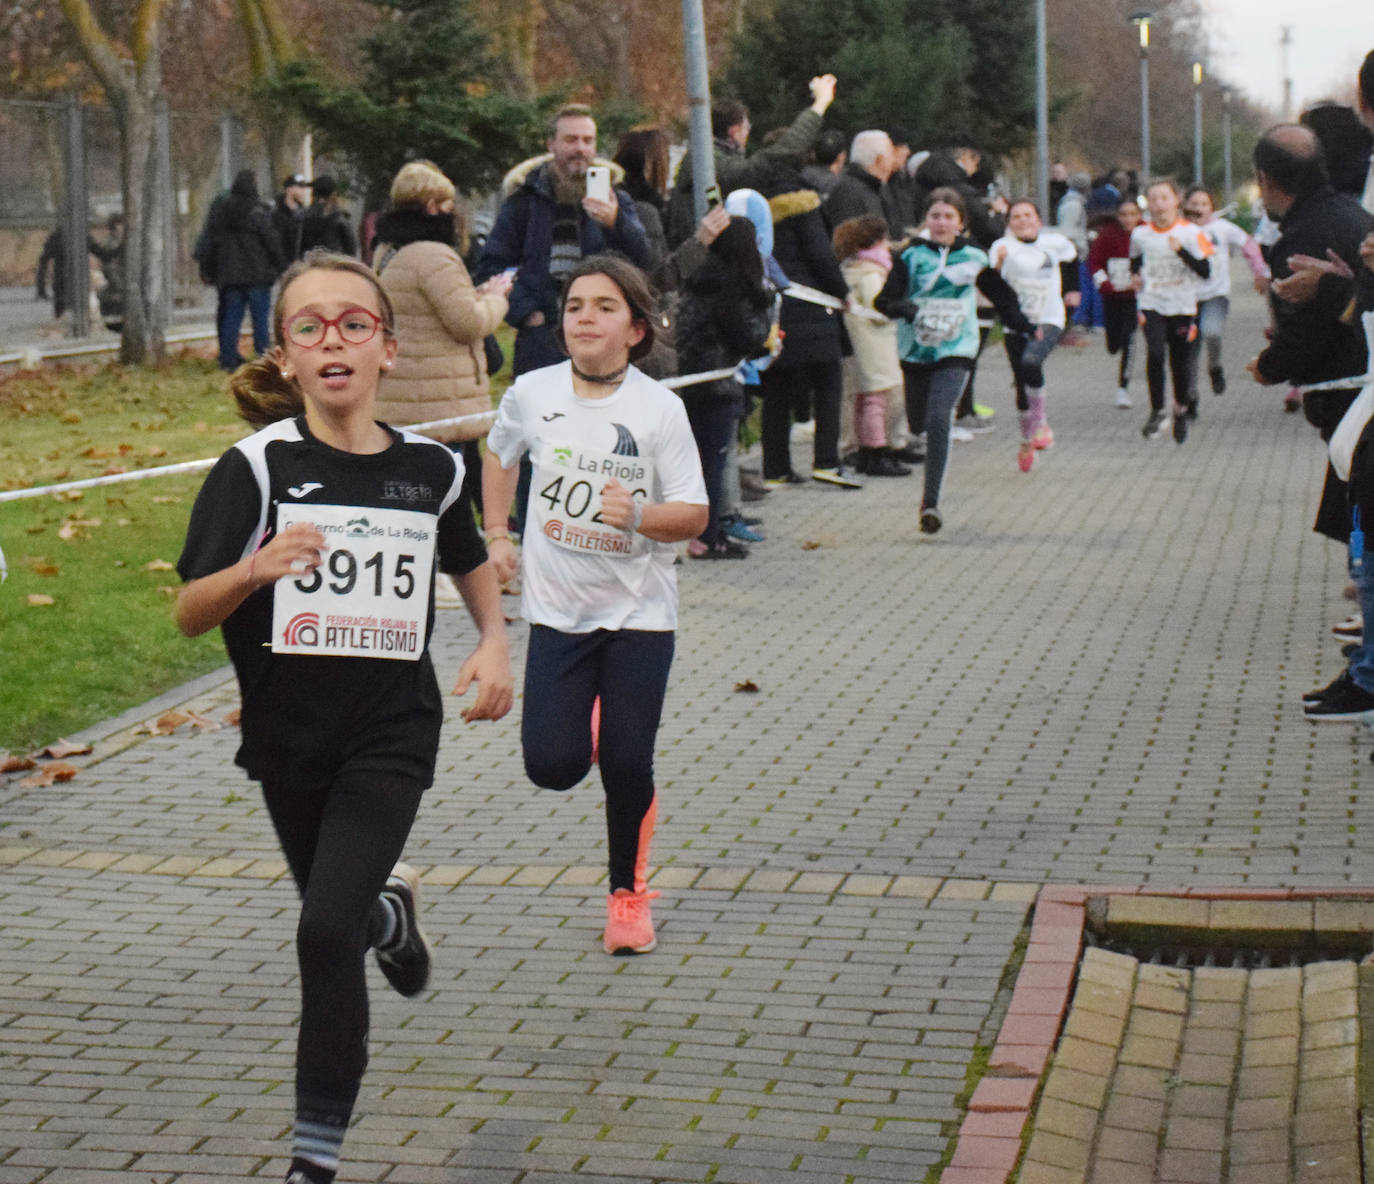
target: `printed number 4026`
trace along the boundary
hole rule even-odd
[[[325,582],[324,566],[332,578],[328,584],[329,589],[338,595],[347,595],[353,591],[360,578],[359,564],[356,556],[345,548],[330,551],[326,564],[312,572],[309,576],[294,581],[296,587],[303,593],[309,594],[319,590]],[[406,599],[414,593],[416,586],[415,575],[411,569],[417,557],[409,554],[398,554],[395,559],[391,591],[397,598]],[[372,578],[372,595],[379,597],[383,595],[385,555],[379,550],[363,563],[361,579],[366,580],[369,571]]]
[[[591,505],[594,490],[590,482],[585,479],[578,479],[567,483],[564,489],[566,478],[562,475],[558,475],[541,489],[538,495],[547,501],[550,512],[558,512],[560,508],[569,518],[576,519],[583,517]],[[599,509],[591,516],[590,521],[600,524],[604,522]],[[632,495],[642,499],[647,497],[647,490],[637,489],[632,491]]]

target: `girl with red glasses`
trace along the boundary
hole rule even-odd
[[[366,1062],[368,1018],[364,957],[370,948],[393,989],[408,997],[425,990],[430,972],[430,949],[419,925],[419,876],[400,859],[424,791],[433,781],[443,705],[427,646],[434,625],[434,570],[451,572],[479,631],[479,643],[460,669],[454,694],[478,687],[464,720],[500,719],[512,706],[513,684],[498,585],[471,516],[458,503],[463,461],[440,443],[390,428],[374,419],[379,380],[398,354],[391,307],[374,273],[353,259],[313,251],[284,275],[274,314],[276,349],[236,371],[230,385],[243,417],[261,429],[220,457],[196,500],[178,570],[185,582],[174,609],[177,625],[189,637],[219,626],[240,684],[242,741],[235,761],[262,784],[264,800],[302,900],[297,939],[302,998],[296,1073],[296,1118],[288,1184],[331,1184]]]

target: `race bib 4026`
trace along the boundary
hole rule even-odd
[[[613,478],[641,502],[648,499],[653,487],[653,461],[647,458],[610,453],[573,443],[546,442],[537,460],[529,501],[529,515],[536,529],[555,544],[567,550],[611,558],[626,558],[646,553],[650,543],[645,537],[608,525],[602,518],[601,488]]]
[[[361,657],[416,661],[423,652],[437,529],[436,516],[412,511],[329,505],[284,505],[277,507],[278,533],[297,523],[310,523],[326,537],[322,563],[315,571],[296,577],[284,577],[275,585],[271,649],[276,653]]]

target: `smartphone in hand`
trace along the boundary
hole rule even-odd
[[[605,202],[611,201],[611,193],[610,170],[608,166],[593,165],[588,167],[586,174],[586,196]]]

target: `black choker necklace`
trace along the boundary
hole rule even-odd
[[[628,365],[607,375],[593,375],[585,373],[579,369],[575,363],[571,363],[573,373],[577,378],[589,383],[601,385],[614,385],[620,382],[628,371]]]

